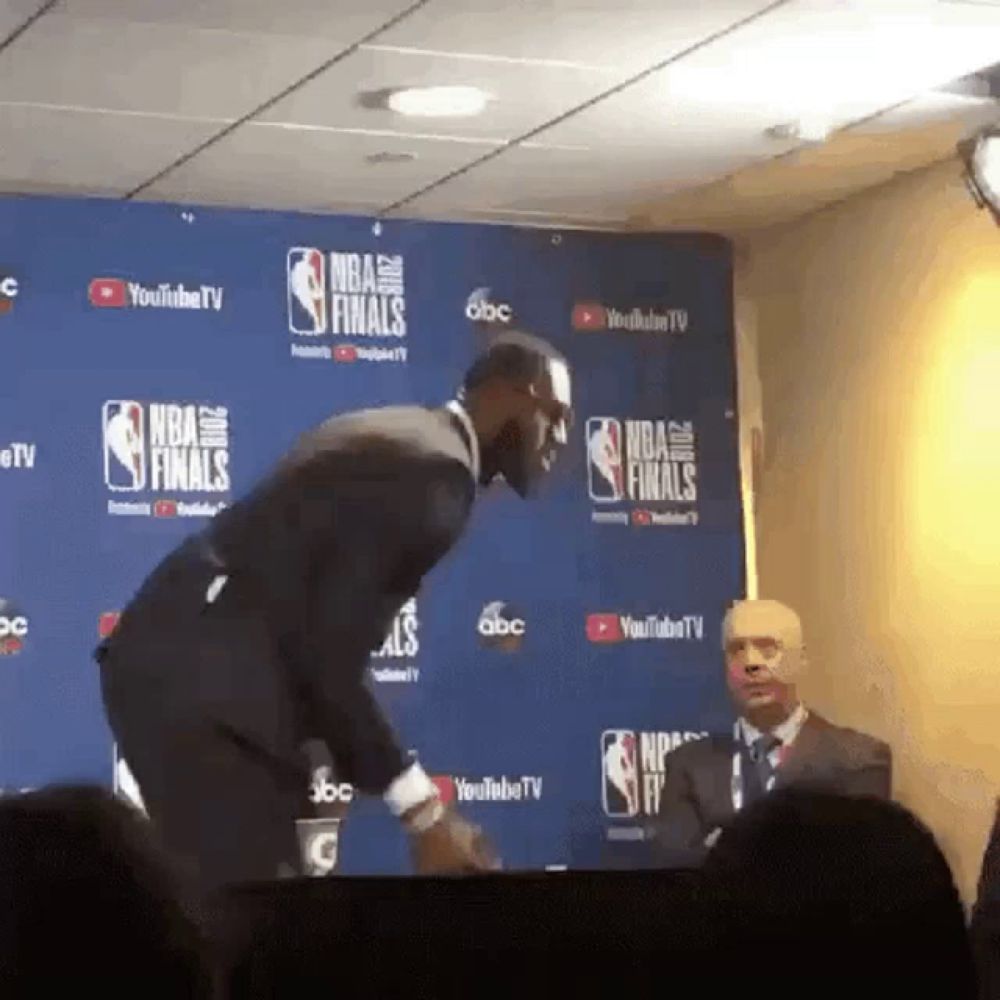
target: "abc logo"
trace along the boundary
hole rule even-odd
[[[487,637],[524,636],[526,625],[525,620],[516,618],[509,620],[498,618],[494,619],[481,620],[478,627],[480,634]]]
[[[494,646],[508,652],[512,652],[520,648],[526,633],[526,622],[502,601],[488,603],[483,609],[478,620],[477,630],[485,645]]]
[[[14,603],[7,599],[0,597],[0,656],[16,655],[23,650],[29,630],[29,620]]]
[[[10,299],[16,297],[19,291],[19,287],[17,279],[11,276],[0,277],[0,297],[6,298]]]
[[[477,300],[469,303],[466,308],[465,314],[468,319],[475,322],[498,323],[510,323],[512,319],[512,308],[505,304],[496,304],[489,301]]]
[[[328,780],[328,769],[323,768],[313,781],[311,786],[309,798],[313,804],[349,803],[353,800],[354,792],[353,786],[348,783],[339,783]]]
[[[493,301],[491,289],[487,287],[481,287],[472,292],[467,301],[465,309],[465,317],[472,322],[487,324],[510,324],[513,320],[513,309],[509,304]]]
[[[26,637],[28,633],[28,621],[26,617],[19,615],[12,617],[0,616],[0,639],[11,637],[22,639]]]

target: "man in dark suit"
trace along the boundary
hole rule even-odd
[[[420,872],[482,870],[496,863],[480,831],[443,805],[430,778],[403,750],[365,682],[370,651],[378,647],[399,607],[416,592],[425,574],[452,548],[465,527],[478,488],[500,478],[523,496],[529,494],[565,444],[571,414],[570,375],[566,360],[543,340],[513,332],[499,337],[467,373],[459,398],[438,409],[391,407],[333,417],[309,432],[258,486],[167,557],[149,576],[120,618],[115,633],[96,650],[108,720],[144,803],[167,848],[191,864],[204,887],[299,872],[295,819],[306,814],[309,769],[302,745],[317,738],[327,744],[340,780],[382,797],[411,836],[415,866]]]
[[[777,787],[806,785],[847,794],[889,797],[891,790],[891,751],[885,743],[856,731],[836,726],[800,703],[795,685],[806,664],[801,623],[795,612],[776,601],[738,601],[725,616],[723,634],[728,689],[740,714],[732,735],[711,737],[686,744],[668,755],[658,815],[650,830],[657,860],[664,865],[698,864],[725,824],[742,808]]]

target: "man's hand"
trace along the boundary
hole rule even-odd
[[[502,866],[494,848],[480,828],[464,819],[455,812],[436,803],[437,809],[442,810],[440,817],[425,829],[411,831],[411,854],[415,871],[419,874],[470,874],[497,870]]]

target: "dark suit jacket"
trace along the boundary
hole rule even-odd
[[[328,744],[342,778],[367,792],[382,792],[408,762],[366,682],[370,652],[379,646],[400,606],[416,592],[424,575],[449,551],[465,527],[475,495],[470,442],[463,424],[446,409],[390,407],[334,417],[304,435],[279,465],[251,493],[215,517],[199,537],[186,541],[153,572],[124,612],[106,650],[97,653],[107,669],[123,677],[144,675],[145,688],[157,690],[179,716],[200,715],[276,760],[292,759],[301,740],[318,737]],[[138,682],[122,694],[123,712],[142,713],[143,685]],[[216,603],[205,608],[206,583],[221,572],[230,578]]]
[[[657,860],[664,865],[686,865],[699,863],[706,851],[704,840],[712,831],[727,824],[733,817],[732,783],[733,737],[714,736],[682,745],[667,756],[665,778],[658,815],[650,831]],[[816,713],[811,711],[776,775],[775,788],[806,785],[853,795],[872,795],[888,798],[891,792],[891,751],[887,744],[859,732],[834,725]]]

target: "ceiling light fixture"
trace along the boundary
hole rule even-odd
[[[1000,123],[985,130],[969,140],[959,144],[958,151],[965,167],[966,181],[972,195],[979,207],[988,209],[1000,226]]]
[[[404,88],[389,91],[386,100],[386,106],[391,110],[401,115],[417,117],[472,117],[485,111],[490,96],[478,88],[470,86],[430,86],[423,87]]]

